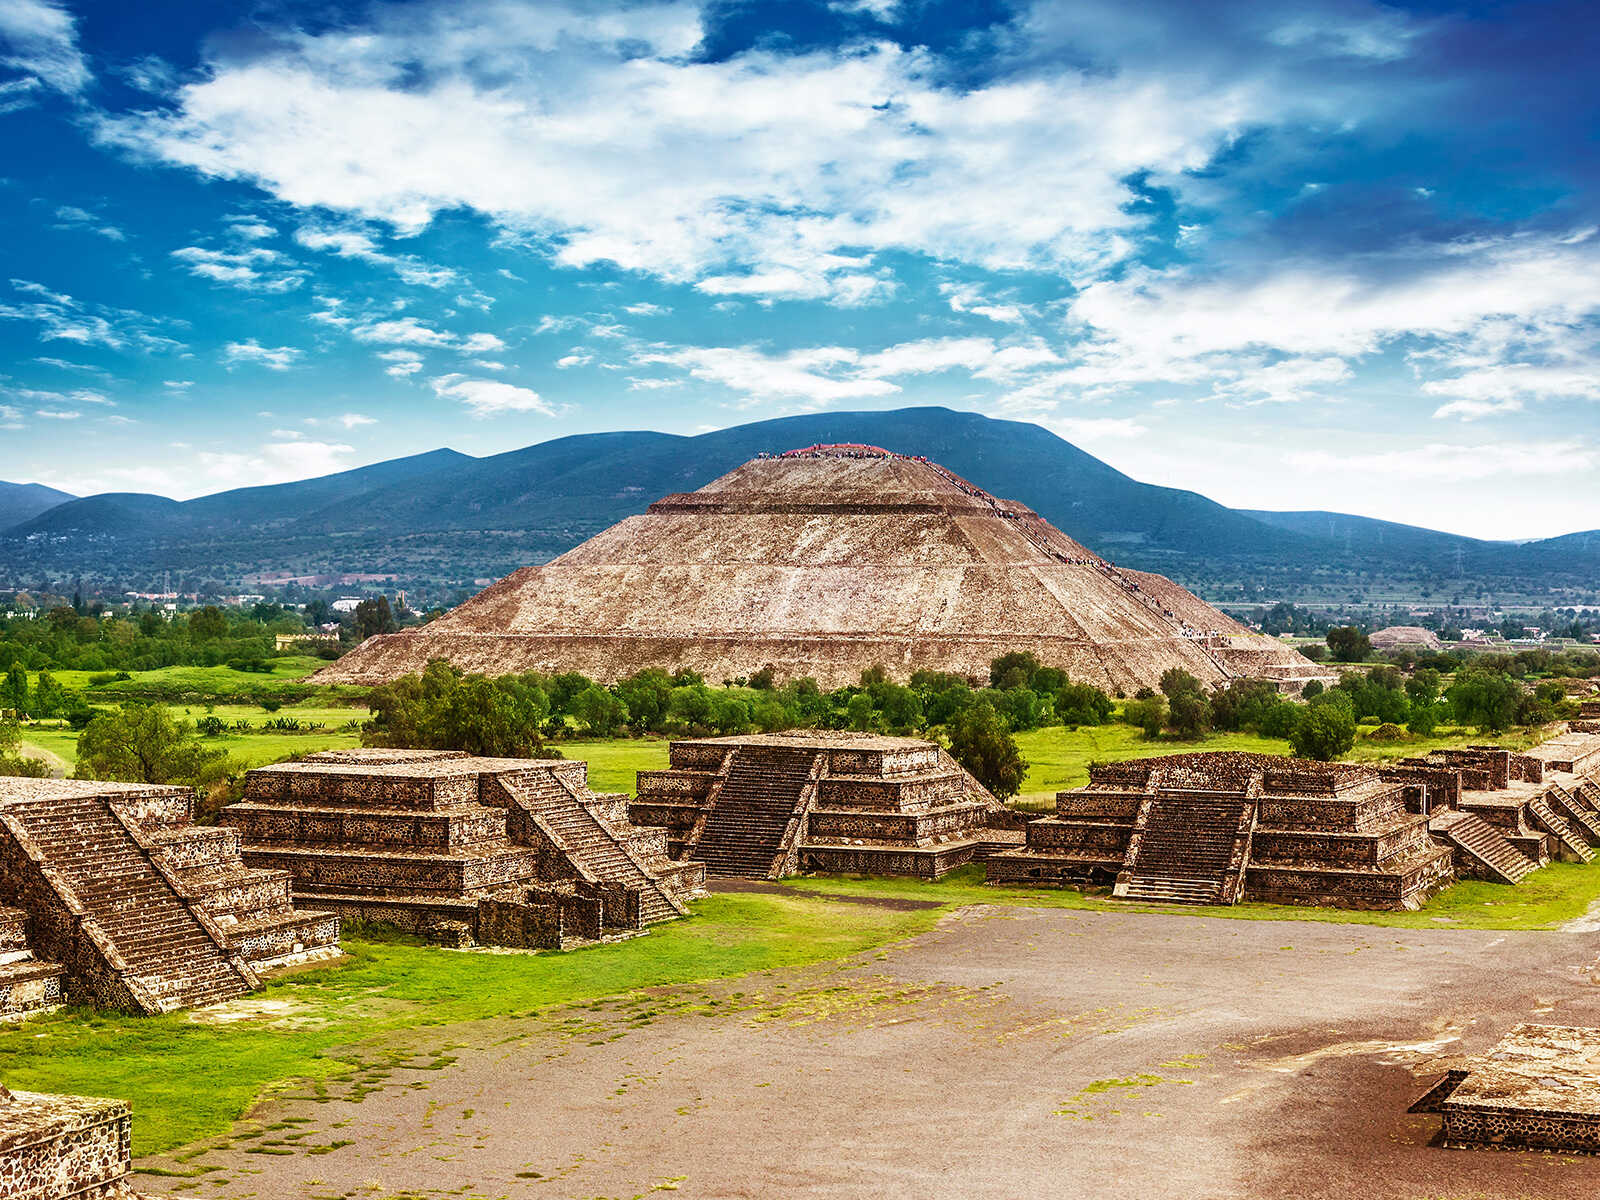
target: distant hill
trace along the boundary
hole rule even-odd
[[[75,498],[72,494],[35,483],[20,484],[0,481],[0,530],[22,523],[47,510]]]
[[[924,406],[887,412],[815,414],[761,421],[691,437],[649,432],[616,432],[565,437],[481,459],[444,449],[311,480],[225,492],[184,502],[126,493],[67,500],[0,530],[0,585],[75,575],[127,587],[170,570],[188,581],[235,582],[252,571],[393,573],[401,585],[432,596],[557,555],[665,494],[695,490],[754,456],[821,442],[863,442],[934,459],[995,494],[1023,502],[1070,535],[1123,565],[1162,571],[1215,600],[1294,595],[1345,596],[1382,578],[1405,593],[1445,598],[1462,583],[1539,596],[1541,604],[1600,586],[1600,534],[1580,534],[1523,545],[1483,541],[1344,514],[1251,512],[1228,509],[1198,494],[1136,481],[1037,425]]]

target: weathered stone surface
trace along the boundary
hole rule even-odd
[[[669,847],[680,856],[703,860],[710,874],[772,879],[804,870],[937,878],[1018,839],[1009,813],[937,745],[923,740],[803,729],[781,734],[686,740],[672,743],[669,770],[639,773],[638,798],[629,808],[633,821],[663,826]]]
[[[338,920],[328,912],[297,912],[290,903],[287,874],[248,869],[241,859],[236,833],[193,825],[190,793],[178,788],[79,780],[29,780],[0,778],[0,893],[28,913],[31,945],[59,963],[68,999],[158,1013],[231,999],[256,986],[260,969],[337,954]],[[45,982],[44,1003],[57,997]]]
[[[686,913],[688,899],[704,886],[699,864],[671,862],[660,831],[632,828],[625,819],[621,799],[590,792],[582,761],[479,758],[449,751],[337,750],[248,773],[245,800],[224,810],[222,819],[241,840],[247,863],[292,877],[295,895],[344,916],[393,924],[453,945],[465,939],[524,948],[543,948],[627,932]]]
[[[1018,503],[998,499],[932,463],[867,447],[829,447],[754,460],[692,494],[669,496],[549,563],[520,570],[425,628],[373,638],[315,677],[323,682],[378,683],[421,669],[435,657],[472,671],[575,670],[608,682],[649,666],[694,668],[712,680],[744,676],[770,664],[780,678],[812,676],[828,687],[855,682],[863,668],[880,663],[899,679],[922,667],[986,678],[990,660],[1006,651],[1027,650],[1078,679],[1115,691],[1155,685],[1167,668],[1182,667],[1209,683],[1240,675],[1272,678],[1288,689],[1326,673],[1282,643],[1252,632],[1163,577],[1115,568]]]
[[[1468,1060],[1465,1066],[1451,1072],[1411,1110],[1443,1114],[1442,1143],[1448,1147],[1530,1149],[1600,1154],[1600,1074],[1595,1067],[1600,1058],[1600,1029],[1523,1024],[1514,1027],[1490,1053]]]

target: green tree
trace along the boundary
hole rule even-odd
[[[1423,667],[1416,670],[1405,683],[1405,689],[1409,698],[1414,706],[1431,706],[1437,701],[1442,678],[1440,672],[1432,668]]]
[[[1054,694],[1054,710],[1057,718],[1063,725],[1074,728],[1080,726],[1096,726],[1106,723],[1114,710],[1113,701],[1102,690],[1086,683],[1073,683],[1069,681],[1063,684]]]
[[[1211,726],[1211,706],[1204,696],[1195,691],[1183,690],[1172,696],[1169,702],[1169,722],[1175,733],[1187,739],[1195,739],[1207,732]]]
[[[1329,650],[1337,661],[1352,663],[1364,661],[1371,651],[1371,643],[1367,635],[1354,625],[1333,627],[1327,632],[1326,639]]]
[[[66,691],[49,672],[40,672],[35,685],[31,706],[32,714],[40,718],[53,718],[64,714],[68,706]]]
[[[739,696],[727,691],[713,693],[711,706],[710,721],[712,728],[720,734],[728,735],[746,732],[751,724],[751,706]]]
[[[1203,695],[1204,689],[1200,680],[1190,673],[1179,667],[1173,667],[1163,672],[1159,684],[1161,692],[1170,699],[1183,694]]]
[[[75,777],[153,784],[174,784],[204,787],[228,774],[225,751],[201,745],[190,722],[175,719],[165,707],[130,703],[118,710],[102,712],[91,719],[80,737]]]
[[[870,731],[874,725],[874,709],[870,696],[864,692],[858,692],[850,697],[846,705],[845,716],[847,727],[856,731]]]
[[[981,699],[954,716],[949,725],[950,752],[955,759],[981,783],[997,796],[1004,798],[1015,795],[1020,791],[1028,766],[1010,733],[992,705]]]
[[[1346,707],[1335,703],[1306,706],[1289,732],[1289,739],[1297,756],[1322,761],[1332,761],[1349,752],[1354,743],[1357,728],[1355,720]]]
[[[616,684],[616,693],[628,710],[630,723],[636,731],[659,730],[667,714],[673,687],[671,678],[661,668],[646,668]]]
[[[13,721],[0,721],[0,776],[18,776],[38,778],[47,777],[50,772],[48,764],[41,760],[23,756],[20,752],[21,726]]]
[[[18,719],[26,716],[29,697],[29,684],[27,670],[19,663],[13,663],[7,673],[4,690],[4,706],[10,708]]]
[[[540,729],[551,708],[537,675],[508,675],[495,678],[466,674],[445,661],[435,659],[422,673],[409,675],[374,689],[368,696],[373,718],[362,728],[362,743],[369,746],[429,749],[455,749],[483,755],[505,757],[535,757],[544,752]]]
[[[354,614],[354,624],[356,636],[362,640],[379,635],[396,632],[398,628],[390,603],[386,595],[375,598],[364,599],[357,604]]]
[[[1042,666],[1034,653],[1024,652],[1010,652],[992,660],[990,671],[990,686],[1000,690],[1030,686],[1034,675]]]
[[[596,685],[591,685],[575,697],[572,703],[572,715],[582,722],[590,733],[599,737],[612,737],[630,715],[625,704],[614,692]]]
[[[209,605],[190,613],[187,621],[190,638],[196,641],[208,641],[227,637],[228,627],[226,614],[217,606]]]
[[[1445,694],[1457,719],[1463,723],[1472,724],[1487,732],[1501,732],[1513,725],[1524,694],[1520,685],[1506,674],[1478,666],[1460,669]]]
[[[1154,695],[1146,698],[1130,700],[1124,705],[1123,722],[1141,729],[1147,738],[1157,738],[1166,724],[1167,714],[1167,704],[1163,698]]]

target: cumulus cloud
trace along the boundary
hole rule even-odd
[[[431,378],[429,382],[436,396],[462,403],[474,417],[489,417],[515,412],[534,412],[549,416],[555,416],[557,411],[536,392],[497,380],[474,378],[457,372]]]
[[[1363,113],[1338,87],[1287,92],[1270,71],[1237,69],[1227,78],[1135,61],[1116,71],[1035,60],[978,87],[946,87],[927,52],[880,42],[791,55],[753,49],[716,62],[688,54],[703,34],[697,9],[682,3],[645,4],[600,17],[586,8],[543,5],[531,8],[476,2],[379,7],[367,27],[288,32],[218,54],[205,77],[177,88],[171,108],[103,118],[100,136],[140,154],[216,177],[250,181],[283,201],[414,235],[447,208],[483,213],[509,236],[576,268],[606,261],[718,295],[864,302],[893,286],[874,269],[880,254],[904,250],[997,269],[1044,268],[1090,278],[1127,259],[1147,218],[1131,205],[1130,176],[1181,179],[1249,129],[1327,116],[1356,121]],[[1279,40],[1298,45],[1323,33],[1289,30]]]
[[[241,364],[259,365],[268,369],[280,371],[288,369],[304,355],[301,350],[289,346],[264,347],[253,338],[238,342],[230,342],[224,347],[222,361],[230,367]]]
[[[307,225],[295,230],[295,241],[308,249],[330,253],[340,258],[355,259],[391,269],[407,284],[437,289],[456,286],[464,282],[464,277],[454,269],[427,263],[413,256],[392,254],[383,250],[372,233],[358,228]]]

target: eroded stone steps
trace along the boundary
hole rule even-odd
[[[771,875],[791,818],[812,773],[817,755],[813,752],[772,753],[741,746],[736,752],[694,852],[695,858],[706,863],[707,875],[765,878]]]
[[[105,934],[133,980],[166,1008],[189,1007],[243,994],[250,984],[183,902],[101,796],[51,800],[48,804],[14,805],[7,813],[21,824],[51,870]]]
[[[1528,801],[1528,809],[1536,825],[1556,837],[1567,851],[1580,861],[1586,863],[1593,861],[1595,855],[1586,839],[1549,804],[1543,796],[1537,796]]]
[[[1218,903],[1223,901],[1227,878],[1247,811],[1246,802],[1234,797],[1187,792],[1154,796],[1125,869],[1126,878],[1114,892],[1122,899],[1162,900],[1180,903]]]
[[[1476,815],[1458,809],[1438,814],[1429,820],[1429,830],[1482,869],[1493,878],[1503,883],[1516,884],[1537,868],[1537,864],[1508,841],[1501,832]]]
[[[649,923],[683,915],[684,908],[670,896],[661,880],[648,871],[624,848],[610,829],[553,778],[538,780],[526,777],[509,777],[502,780],[511,796],[556,834],[581,867],[599,880],[621,883],[640,890],[641,921]]]
[[[1600,846],[1600,816],[1587,806],[1576,796],[1559,785],[1554,785],[1547,794],[1555,810],[1559,813],[1584,836],[1591,846]]]

